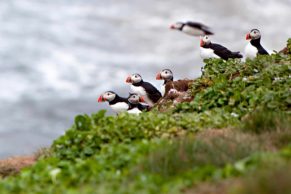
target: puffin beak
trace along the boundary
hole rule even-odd
[[[162,80],[161,73],[158,73],[156,76],[156,80]]]
[[[98,102],[104,102],[105,100],[102,95],[98,98]]]
[[[204,46],[204,42],[201,38],[200,42],[200,46],[203,47]]]
[[[139,100],[141,102],[145,102],[145,101],[143,97],[140,97]]]
[[[126,83],[132,83],[131,76],[128,76],[126,80]]]
[[[246,34],[246,40],[252,39],[251,38],[250,33]]]

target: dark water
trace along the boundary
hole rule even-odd
[[[188,19],[203,22],[212,27],[216,34],[212,41],[221,43],[234,50],[243,51],[246,44],[244,37],[248,30],[252,28],[259,28],[263,34],[262,42],[270,50],[279,50],[284,46],[287,38],[291,36],[291,0],[244,1],[234,0],[207,1],[201,0],[196,1],[188,0],[171,1],[151,0],[144,1],[124,0],[86,0],[2,0],[0,4],[0,134],[0,157],[5,157],[10,155],[30,153],[43,146],[47,146],[57,137],[70,127],[76,114],[85,113],[89,114],[103,108],[107,108],[106,104],[97,104],[96,99],[101,92],[109,89],[118,91],[121,95],[127,95],[128,87],[124,82],[126,76],[131,73],[138,72],[143,75],[144,79],[159,86],[159,82],[155,81],[155,73],[164,68],[170,68],[174,71],[176,78],[193,78],[199,76],[202,62],[199,56],[199,39],[188,36],[168,29],[169,25],[175,21]]]

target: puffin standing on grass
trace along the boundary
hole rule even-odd
[[[239,53],[241,52],[233,52],[221,45],[214,43],[212,43],[209,37],[207,35],[200,38],[200,54],[202,59],[216,58],[220,58],[226,60],[227,60],[230,58],[240,58],[244,57]]]
[[[149,107],[145,105],[141,104],[141,103],[145,102],[144,101],[143,97],[139,96],[139,95],[134,93],[130,93],[129,97],[128,98],[129,105],[130,105],[128,110],[126,111],[130,114],[139,114],[143,111],[148,111],[149,109]]]
[[[98,98],[98,102],[103,102],[107,101],[108,102],[110,107],[112,108],[114,112],[118,114],[122,112],[126,112],[129,108],[129,106],[128,99],[126,98],[121,97],[114,92],[112,91],[106,91]]]
[[[164,82],[161,87],[161,92],[164,97],[166,89],[166,84],[173,81],[173,74],[171,70],[169,69],[164,69],[156,75],[156,80],[164,80]]]
[[[214,34],[210,29],[209,27],[203,24],[196,22],[186,21],[188,22],[176,22],[176,23],[171,25],[170,28],[172,29],[181,31],[189,35],[193,36],[197,36],[212,35]]]
[[[246,40],[250,40],[250,41],[245,48],[245,52],[246,58],[254,59],[257,55],[267,55],[269,54],[262,46],[260,42],[261,38],[261,34],[259,30],[257,29],[252,29],[246,36]]]
[[[193,82],[193,80],[190,80],[186,79],[174,81],[174,79],[172,71],[169,69],[164,69],[156,75],[156,79],[159,80],[164,80],[164,82],[161,88],[162,94],[165,97],[171,89],[174,89],[178,91],[183,92],[187,91],[189,88],[189,84]]]
[[[136,93],[144,98],[145,103],[147,103],[151,108],[161,97],[161,93],[151,84],[147,82],[143,81],[143,80],[140,74],[135,73],[137,74],[133,74],[127,77],[126,82],[127,83],[131,83],[131,89],[133,93]]]

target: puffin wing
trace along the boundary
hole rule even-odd
[[[214,34],[209,27],[201,23],[188,21],[187,23],[186,21],[186,25],[191,26],[191,27],[199,29],[204,31],[206,35],[212,35]]]
[[[145,90],[148,95],[148,96],[150,99],[151,100],[155,103],[159,100],[162,96],[158,89],[156,88],[151,84],[147,82],[143,82],[143,85],[142,86]]]
[[[225,47],[221,45],[213,43],[212,42],[209,48],[211,48],[217,56],[221,57],[222,59],[227,60],[229,58],[242,58],[242,55],[238,52],[233,52],[228,49]]]

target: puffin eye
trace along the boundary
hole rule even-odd
[[[168,74],[167,70],[165,73],[166,74]]]
[[[254,31],[254,35],[255,34],[258,32]]]

